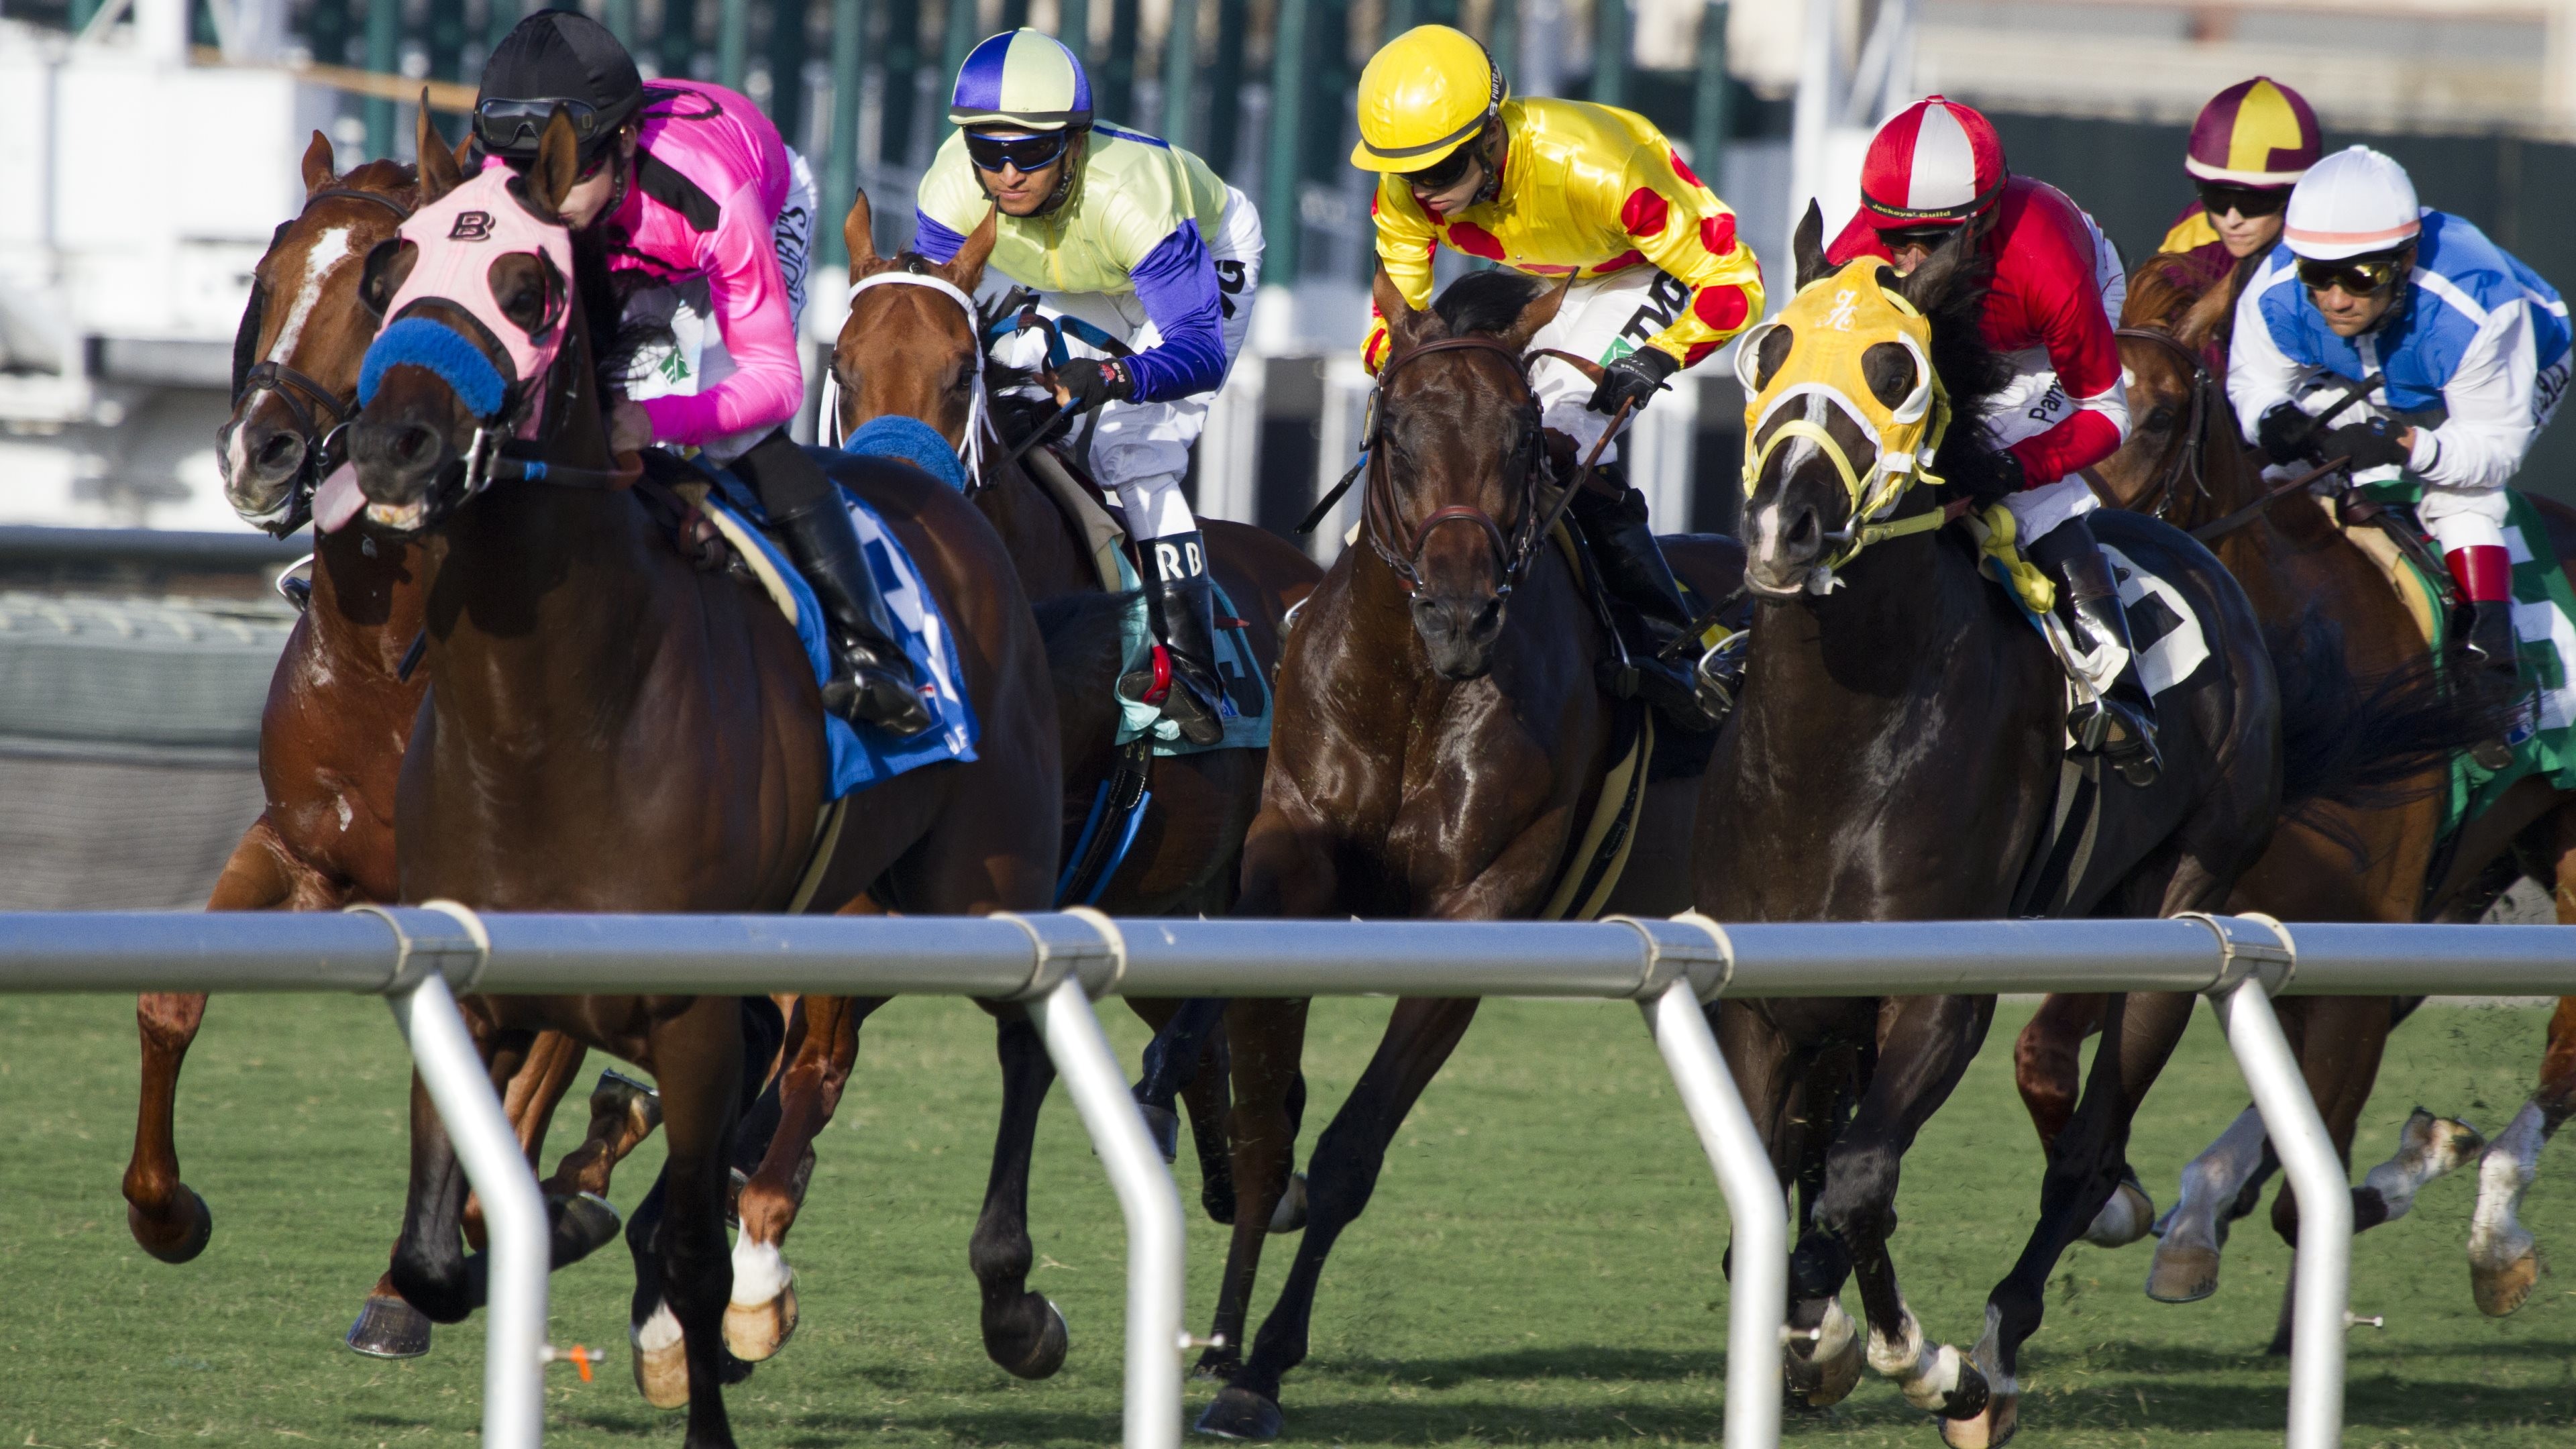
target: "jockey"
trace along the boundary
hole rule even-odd
[[[1371,59],[1359,80],[1356,167],[1382,174],[1373,207],[1378,261],[1413,308],[1433,299],[1432,255],[1440,245],[1529,273],[1576,278],[1556,317],[1531,339],[1531,348],[1556,348],[1603,364],[1597,385],[1559,358],[1538,358],[1529,370],[1544,426],[1589,452],[1623,402],[1641,410],[1680,370],[1695,365],[1761,315],[1764,297],[1758,262],[1736,235],[1736,217],[1692,171],[1652,123],[1629,111],[1575,100],[1515,97],[1482,45],[1450,26],[1424,25],[1394,38]],[[1727,707],[1718,685],[1661,656],[1694,621],[1646,519],[1645,500],[1614,466],[1599,470],[1609,492],[1582,491],[1570,505],[1608,584],[1638,615],[1646,635],[1631,652],[1640,693],[1685,729],[1713,729]],[[1388,359],[1386,322],[1374,316],[1361,356],[1373,374]]]
[[[820,603],[834,665],[823,699],[835,713],[903,735],[918,734],[933,722],[912,681],[876,581],[836,486],[784,430],[804,396],[795,325],[814,212],[811,179],[752,101],[718,86],[686,81],[643,83],[630,56],[606,28],[574,11],[545,10],[523,19],[494,50],[483,72],[472,135],[485,164],[531,165],[551,114],[564,110],[580,138],[581,177],[562,209],[577,234],[598,242],[624,285],[656,284],[676,290],[680,329],[715,333],[694,393],[618,400],[610,416],[611,447],[623,453],[658,443],[696,448],[750,483]],[[689,371],[685,350],[656,377]]]
[[[2570,371],[2570,314],[2556,289],[2462,218],[2419,206],[2411,181],[2396,160],[2357,145],[2323,160],[2300,181],[2289,203],[2283,241],[2239,298],[2228,390],[2247,437],[2284,466],[2306,457],[2348,457],[2357,481],[2408,474],[2422,482],[2421,521],[2439,542],[2468,611],[2467,646],[2491,668],[2511,675],[2515,667],[2504,488],[2563,395]],[[2317,415],[2342,401],[2350,383],[2377,378],[2380,384],[2337,419],[2321,423]]]
[[[1945,245],[1972,245],[1993,264],[1981,320],[1982,337],[2012,368],[2012,382],[1988,403],[1984,424],[1997,448],[1995,490],[2015,518],[2018,547],[2056,584],[2057,610],[2083,653],[2097,660],[2110,647],[2125,661],[2106,696],[2078,707],[2068,724],[2081,750],[2106,756],[2135,784],[2150,781],[2158,768],[2154,705],[2139,676],[2130,631],[2111,568],[2084,518],[2100,504],[2080,473],[2114,453],[2128,433],[2128,413],[2113,325],[2126,291],[2121,259],[2089,215],[2053,186],[2007,172],[2000,138],[1986,118],[1972,108],[1933,95],[1891,118],[1873,137],[1863,162],[1860,211],[1826,251],[1836,267],[1862,256],[1886,257],[1904,275]]]
[[[2158,248],[2161,253],[2184,256],[2203,290],[2229,277],[2243,260],[2265,256],[2280,239],[2282,213],[2294,185],[2322,154],[2320,130],[2313,112],[2296,90],[2261,75],[2223,90],[2203,107],[2194,124],[2184,164],[2199,197],[2179,215]]]
[[[1192,744],[1217,744],[1224,732],[1224,685],[1216,665],[1213,594],[1202,533],[1181,488],[1192,446],[1247,334],[1263,249],[1260,218],[1252,202],[1191,152],[1094,118],[1088,78],[1076,55],[1049,35],[1025,28],[993,35],[974,47],[957,77],[948,117],[960,129],[943,144],[918,187],[916,251],[934,262],[946,262],[994,209],[999,211],[990,268],[1037,295],[1037,309],[1084,351],[1053,368],[1057,395],[1078,413],[1095,412],[1090,463],[1100,484],[1116,490],[1145,570],[1148,616],[1170,672],[1162,712]],[[1043,364],[1047,339],[1034,328],[1003,340],[994,353],[1006,366]],[[1154,674],[1138,670],[1120,681],[1122,695],[1152,702]]]

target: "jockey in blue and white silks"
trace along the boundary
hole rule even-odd
[[[1202,537],[1181,486],[1208,408],[1245,341],[1263,250],[1260,219],[1251,201],[1195,155],[1150,136],[1094,120],[1088,77],[1073,52],[1042,32],[1022,28],[989,37],[972,50],[956,81],[949,116],[960,129],[943,144],[918,187],[915,250],[936,262],[951,258],[991,211],[999,209],[989,270],[1035,293],[1037,313],[1053,322],[1067,349],[1052,368],[1059,393],[1082,412],[1097,411],[1089,462],[1100,485],[1117,491],[1144,566],[1148,613],[1169,669],[1168,680],[1132,675],[1121,690],[1158,703],[1192,743],[1213,744],[1222,736],[1223,690],[1213,647],[1213,602]],[[997,362],[1035,368],[1049,362],[1048,336],[1034,329],[1005,336],[993,348]]]
[[[2323,160],[2300,180],[2289,204],[2282,242],[2247,284],[2235,317],[2227,389],[2248,437],[2284,466],[2303,456],[2350,457],[2357,482],[2410,477],[2422,484],[2420,516],[2441,547],[2470,612],[2469,647],[2497,669],[2514,668],[2504,489],[2563,396],[2571,369],[2569,310],[2556,289],[2462,218],[2419,206],[2410,180],[2394,160],[2358,145]],[[2349,384],[2384,375],[2367,396],[2321,427],[2316,416],[2342,400]]]

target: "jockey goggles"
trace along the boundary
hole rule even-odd
[[[2290,187],[2263,188],[2213,182],[2200,182],[2197,187],[2198,196],[2204,211],[2213,218],[2226,216],[2231,211],[2245,218],[2252,219],[2281,214],[2288,205]]]
[[[1066,129],[1005,137],[968,131],[964,133],[966,150],[973,165],[981,171],[1000,172],[1008,166],[1027,176],[1056,163],[1070,146],[1071,130]]]
[[[1481,135],[1481,125],[1478,136],[1472,136],[1436,163],[1420,171],[1401,173],[1401,179],[1412,189],[1424,191],[1442,191],[1454,185],[1463,178],[1469,166],[1481,163],[1481,148],[1477,143]]]
[[[2337,288],[2354,297],[2374,296],[2392,286],[2403,274],[2401,257],[2383,256],[2326,260],[2302,258],[2296,263],[2299,281],[2308,291],[2320,293]]]
[[[477,101],[472,122],[474,134],[487,155],[533,156],[555,111],[561,109],[572,124],[577,142],[586,157],[593,146],[621,126],[633,107],[600,108],[584,101],[561,98],[518,99],[493,97]]]
[[[1751,498],[1773,452],[1792,437],[1805,437],[1835,466],[1852,502],[1845,547],[1822,563],[1826,575],[1847,564],[1867,545],[1939,526],[1946,516],[1940,509],[1894,521],[1882,518],[1914,483],[1941,484],[1929,468],[1951,421],[1947,392],[1929,361],[1930,325],[1914,305],[1876,280],[1886,261],[1865,256],[1801,289],[1778,315],[1744,333],[1736,355],[1737,376],[1747,396],[1743,487]],[[1793,405],[1810,398],[1821,399],[1850,418],[1877,451],[1876,461],[1864,477],[1825,424],[1807,416],[1787,416],[1765,437],[1762,430]],[[1868,384],[1863,362],[1870,347],[1893,342],[1912,356],[1916,379],[1905,397],[1892,407],[1881,401]],[[1755,385],[1762,343],[1772,330],[1786,327],[1792,339],[1791,352],[1767,385]]]

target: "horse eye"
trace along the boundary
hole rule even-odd
[[[2175,423],[2174,410],[2169,406],[2160,405],[2151,411],[2145,422],[2147,430],[2162,432],[2171,429]]]

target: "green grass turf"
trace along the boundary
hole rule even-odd
[[[432,1357],[394,1365],[351,1356],[337,1340],[382,1262],[400,1213],[406,1057],[382,1006],[366,999],[219,999],[183,1084],[182,1160],[217,1216],[211,1249],[182,1268],[152,1262],[128,1240],[117,1185],[129,1141],[136,1047],[122,1000],[0,997],[0,1446],[465,1444],[479,1419],[480,1325],[442,1329]],[[1721,1431],[1725,1213],[1633,1008],[1613,1005],[1495,1003],[1400,1135],[1370,1213],[1344,1241],[1325,1282],[1311,1359],[1287,1381],[1288,1437],[1316,1445],[1712,1441]],[[1122,1247],[1115,1205],[1061,1092],[1046,1111],[1033,1192],[1039,1286],[1070,1318],[1074,1354],[1053,1382],[1019,1384],[983,1360],[964,1251],[986,1164],[998,1090],[986,1021],[965,1003],[906,1000],[877,1016],[792,1242],[805,1317],[791,1348],[728,1397],[746,1446],[1108,1444],[1117,1441]],[[2288,1255],[2260,1218],[2237,1233],[2217,1299],[2177,1308],[2141,1297],[2148,1249],[2074,1250],[2051,1285],[2048,1323],[2027,1354],[2026,1446],[2277,1445],[2287,1375],[2265,1355]],[[2474,1186],[2461,1176],[2428,1188],[2411,1218],[2361,1239],[2353,1303],[2390,1326],[2353,1335],[2347,1444],[2576,1446],[2576,1295],[2550,1277],[2519,1316],[2491,1323],[2472,1308],[2461,1247]],[[1964,1344],[1976,1335],[1986,1289],[2016,1254],[2034,1208],[2038,1154],[2009,1082],[2009,1039],[2027,1013],[2007,1007],[1980,1062],[1906,1162],[1897,1266],[1928,1332]],[[2397,1036],[2357,1152],[2375,1162],[2417,1100],[2497,1130],[2522,1101],[2542,1043],[2540,1012],[2428,1009]],[[558,1446],[677,1443],[681,1419],[646,1409],[627,1378],[623,1251],[615,1249],[554,1279],[554,1333],[619,1355],[596,1383],[554,1370],[549,1430]],[[2242,1105],[2242,1089],[2205,1012],[2139,1126],[2136,1159],[2162,1203],[2177,1168]],[[1316,1008],[1307,1147],[1373,1046],[1386,1004],[1340,1001]],[[1789,1422],[1801,1443],[1932,1445],[1933,1430],[1875,1377],[1835,1412]],[[2546,1247],[2576,1236],[2576,1165],[2551,1159],[2525,1213]],[[1192,1212],[1192,1312],[1211,1303],[1224,1238]],[[648,1145],[620,1179],[626,1204],[649,1181],[659,1147]],[[1143,1040],[1134,1018],[1114,1006],[1106,1016],[1128,1062]],[[1272,1242],[1265,1287],[1276,1288],[1295,1240]],[[554,1139],[568,1146],[582,1113],[567,1109]]]

